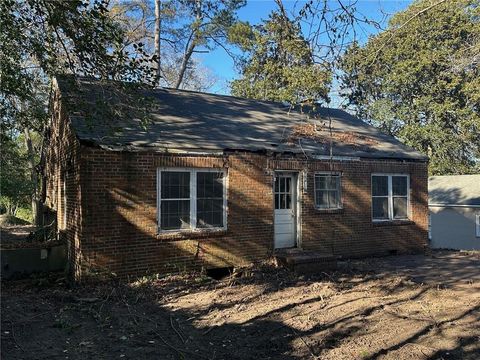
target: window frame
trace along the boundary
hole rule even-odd
[[[410,175],[405,173],[371,173],[370,195],[371,213],[372,222],[376,223],[387,222],[395,222],[410,221],[411,215],[410,192],[411,191],[410,184]],[[396,197],[406,197],[404,196],[393,195],[393,185],[392,178],[396,176],[401,177],[406,177],[407,181],[407,216],[404,218],[394,218],[393,199]],[[388,205],[388,218],[384,219],[374,218],[373,209],[373,197],[387,197]],[[388,196],[373,196],[373,176],[386,176],[388,185]]]
[[[326,171],[319,172],[314,172],[314,188],[313,186],[314,194],[314,206],[316,210],[339,210],[343,209],[342,183],[343,176],[341,172],[337,172],[333,171],[332,172]],[[339,204],[335,207],[331,207],[319,206],[317,203],[317,190],[323,190],[321,189],[317,189],[317,175],[324,176],[336,176],[339,180],[337,189],[338,193]],[[332,190],[326,190],[329,191],[334,191]]]
[[[157,167],[156,186],[156,195],[157,199],[156,203],[157,207],[157,234],[171,233],[196,232],[222,231],[227,230],[227,198],[228,174],[226,169],[222,168],[196,168],[174,167]],[[188,228],[178,229],[161,229],[161,176],[162,172],[186,172],[190,173],[190,223]],[[223,208],[223,227],[197,227],[197,172],[202,172],[223,173]]]
[[[477,238],[480,238],[480,214],[475,214],[475,234]]]
[[[63,180],[61,192],[62,196],[62,230],[66,230],[67,228],[67,175],[68,175],[67,171],[64,171],[63,176]]]

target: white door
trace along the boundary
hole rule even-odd
[[[274,188],[274,239],[275,248],[290,248],[296,246],[296,175],[289,173],[278,173],[275,175]]]

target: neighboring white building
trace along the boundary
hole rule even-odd
[[[456,176],[434,176],[429,178],[429,185],[430,239],[432,248],[438,248],[464,250],[480,250],[480,175],[460,175]]]

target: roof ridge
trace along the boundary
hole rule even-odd
[[[236,99],[246,101],[256,102],[277,105],[288,108],[289,106],[279,101],[260,99],[242,97],[229,94],[223,94],[204,91],[193,90],[189,89],[178,89],[171,87],[154,87],[149,90],[158,91],[166,90],[170,92],[191,93],[195,94],[206,95]],[[316,106],[322,109],[329,110],[341,111],[353,116],[355,116],[344,110],[346,109],[325,106],[320,103],[316,104]],[[102,80],[91,76],[76,76],[81,81],[100,82]],[[121,83],[125,81],[117,80],[110,79],[108,80],[103,80],[104,81],[114,83]],[[74,77],[74,75],[68,74],[60,74],[55,77]],[[295,104],[292,106],[302,106],[299,104]],[[136,83],[139,84],[144,85],[146,84],[140,83]]]

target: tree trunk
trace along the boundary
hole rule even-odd
[[[24,127],[25,145],[26,143],[29,164],[30,172],[30,176],[33,188],[32,187],[31,203],[32,209],[33,223],[38,226],[41,226],[42,212],[41,205],[38,198],[38,176],[35,161],[35,155],[29,129]]]
[[[184,54],[178,77],[174,88],[179,89],[183,81],[187,67],[195,48],[197,41],[197,35],[200,23],[202,19],[201,0],[196,0],[196,15],[197,23],[196,28],[192,30],[193,32],[190,38],[190,40]]]
[[[184,55],[177,80],[175,84],[175,89],[179,89],[183,81],[186,70],[191,57],[195,48],[195,44],[193,39],[189,45]]]
[[[157,67],[156,72],[157,82],[157,86],[160,87],[161,71],[161,15],[161,0],[155,0],[155,37],[154,35],[155,54],[157,57]]]

